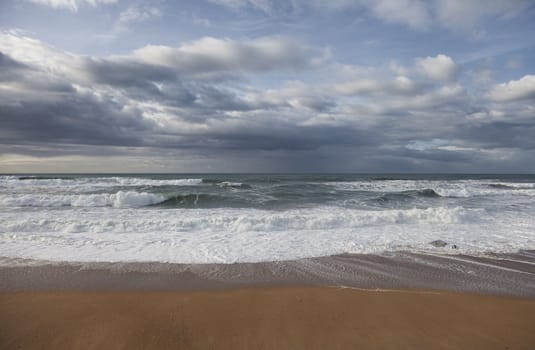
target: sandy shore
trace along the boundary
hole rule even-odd
[[[423,253],[396,252],[379,255],[341,255],[288,261],[253,263],[221,264],[122,263],[58,263],[0,258],[0,291],[112,291],[116,290],[143,291],[185,291],[256,287],[289,286],[344,286],[373,289],[423,289],[535,298],[535,252],[525,251],[516,254],[479,257],[463,255],[442,255]]]
[[[58,263],[0,258],[0,349],[302,349],[527,349],[535,350],[535,254],[528,251],[510,255],[478,257],[462,255],[443,255],[401,252],[381,255],[346,255],[278,262],[200,265],[153,263]]]
[[[251,288],[202,292],[42,292],[0,293],[0,349],[266,349],[487,349],[533,349],[535,342],[535,299],[488,296],[443,292],[407,291],[374,291],[321,287],[281,287],[277,288]]]

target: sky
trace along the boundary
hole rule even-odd
[[[531,0],[285,0],[155,0],[0,0],[0,173],[169,172],[312,172],[411,173],[535,173],[535,2]]]

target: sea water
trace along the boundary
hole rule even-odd
[[[396,251],[423,251],[448,254],[452,253],[481,254],[513,252],[535,248],[535,175],[356,175],[338,174],[300,175],[224,174],[146,175],[0,175],[0,257],[61,261],[148,261],[188,263],[226,263],[286,260],[346,253],[378,253]],[[435,240],[445,241],[446,245],[438,248],[431,244]]]

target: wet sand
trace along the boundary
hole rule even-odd
[[[534,252],[482,257],[397,252],[379,255],[347,255],[279,262],[198,265],[154,263],[57,263],[0,258],[0,349],[338,349],[535,349],[535,256]]]
[[[535,298],[535,252],[523,251],[516,254],[481,257],[407,252],[386,253],[379,255],[351,254],[288,261],[253,263],[221,264],[122,263],[58,263],[0,258],[0,291],[57,291],[61,290],[100,291],[126,290],[131,291],[186,291],[254,287],[289,286],[344,286],[373,289],[423,289]]]
[[[535,299],[475,295],[444,292],[408,291],[375,291],[322,287],[280,287],[276,288],[248,288],[202,292],[38,292],[0,293],[0,349],[273,349],[487,349],[533,349],[535,344]]]

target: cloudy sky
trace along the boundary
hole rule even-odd
[[[535,3],[530,0],[287,0],[155,0],[1,0],[0,5],[0,172],[423,172],[535,172]]]

